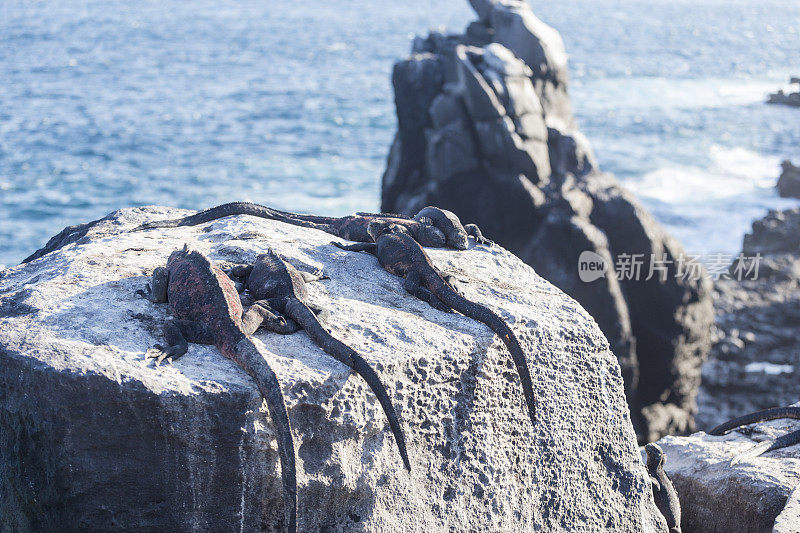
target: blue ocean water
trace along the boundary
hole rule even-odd
[[[64,226],[96,218],[120,207],[154,204],[201,208],[229,200],[246,199],[288,209],[337,215],[378,208],[379,184],[395,123],[390,75],[393,62],[407,54],[412,35],[442,25],[460,31],[474,16],[465,0],[387,2],[362,0],[292,2],[284,0],[226,2],[165,0],[3,0],[0,4],[0,263],[15,264]],[[781,0],[563,0],[559,2],[531,2],[537,15],[562,33],[570,56],[573,105],[604,170],[614,172],[691,251],[738,251],[744,230],[769,207],[797,205],[777,198],[773,188],[781,158],[799,155],[800,109],[763,105],[764,95],[800,72],[800,3]]]

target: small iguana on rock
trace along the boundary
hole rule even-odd
[[[315,281],[324,277],[319,273],[311,274],[299,271],[270,249],[266,254],[259,255],[253,265],[239,265],[232,268],[229,272],[232,278],[240,280],[251,296],[263,306],[267,305],[273,316],[280,318],[284,315],[290,320],[284,320],[285,326],[275,329],[269,322],[266,327],[278,333],[292,333],[301,327],[317,345],[338,361],[352,369],[364,379],[378,399],[387,417],[405,467],[410,472],[410,466],[403,432],[388,394],[378,375],[356,351],[335,338],[323,327],[314,311],[307,303],[307,293],[306,282]]]
[[[296,531],[297,496],[295,459],[292,433],[287,411],[277,377],[249,336],[266,320],[274,319],[266,309],[259,305],[254,305],[244,315],[239,296],[233,283],[225,273],[212,265],[203,254],[183,248],[170,254],[166,267],[159,267],[153,272],[151,288],[136,293],[155,303],[168,303],[175,318],[166,324],[164,332],[168,346],[155,345],[153,357],[157,357],[159,362],[165,358],[176,358],[186,353],[189,342],[215,345],[223,355],[236,363],[254,379],[260,392],[266,400],[270,415],[275,424],[280,462],[288,529],[292,533]]]
[[[535,397],[526,358],[516,336],[509,326],[496,314],[485,306],[469,300],[459,293],[452,285],[453,278],[437,270],[424,250],[402,226],[387,221],[375,220],[369,224],[369,233],[375,242],[344,245],[336,242],[332,244],[344,250],[369,252],[377,256],[379,264],[387,271],[404,279],[404,288],[411,294],[429,303],[432,307],[447,312],[457,311],[484,324],[497,333],[510,352],[519,375],[530,420],[535,426]]]
[[[776,419],[787,418],[800,420],[800,407],[793,406],[771,408],[744,415],[730,420],[710,430],[708,434],[716,436],[722,435],[733,429],[742,426]],[[756,457],[764,453],[800,443],[800,430],[796,430],[775,439],[768,439],[759,443],[746,451],[734,457],[731,461],[732,466],[742,461]]]
[[[451,212],[434,207],[426,207],[413,218],[402,215],[361,213],[340,218],[291,213],[248,202],[233,202],[209,208],[179,219],[156,221],[143,224],[130,231],[138,231],[150,229],[197,225],[228,216],[239,215],[249,215],[283,222],[294,225],[321,230],[353,242],[371,242],[367,229],[369,223],[373,220],[387,220],[403,226],[422,246],[437,247],[449,246],[456,249],[465,250],[468,245],[468,235],[473,235],[477,243],[490,245],[491,241],[484,238],[478,227],[471,223],[463,227],[457,216]]]
[[[665,519],[670,533],[681,533],[681,512],[679,499],[674,487],[664,471],[664,465],[666,461],[666,456],[661,448],[656,443],[648,443],[645,447],[647,457],[646,466],[650,476],[655,504]]]

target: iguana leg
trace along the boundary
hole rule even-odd
[[[171,362],[177,359],[186,353],[188,349],[188,342],[200,344],[214,344],[214,339],[213,335],[205,325],[201,323],[185,320],[174,319],[167,322],[164,327],[164,335],[167,345],[163,346],[159,344],[154,345],[147,353],[146,358],[155,358],[157,367],[166,358]]]
[[[329,310],[316,306],[312,304],[306,304],[312,311],[316,316],[318,320],[321,324],[326,325],[328,321],[330,315]]]
[[[332,245],[337,247],[343,250],[350,251],[360,252],[361,251],[370,253],[375,254],[378,246],[374,243],[356,243],[349,245],[345,245],[341,243],[337,242],[331,242]]]
[[[247,279],[253,267],[252,265],[242,264],[235,264],[223,270],[233,282],[236,288],[237,292],[241,294],[245,291]]]
[[[247,308],[253,305],[255,302],[250,294],[246,293],[241,293],[241,291],[239,297],[243,308]]]
[[[261,326],[272,332],[282,334],[292,334],[300,329],[296,322],[284,316],[275,310],[268,300],[259,300],[243,315],[243,330],[247,336],[251,335]]]
[[[463,293],[458,286],[458,280],[454,275],[448,274],[440,273],[442,277],[449,287],[455,291],[458,294],[463,296]]]
[[[157,267],[152,274],[152,288],[150,284],[146,285],[146,290],[136,290],[137,295],[145,298],[154,303],[167,303],[167,292],[169,277],[169,272],[167,268],[163,267]]]
[[[478,226],[474,224],[465,224],[464,228],[468,235],[472,236],[475,240],[477,244],[482,244],[488,246],[493,246],[494,242],[484,237]]]
[[[225,272],[229,277],[244,278],[246,279],[250,274],[252,272],[253,266],[252,264],[238,264],[232,266],[225,270]]]
[[[319,269],[312,273],[300,271],[302,277],[305,282],[309,283],[314,282],[320,280],[331,279],[320,269]]]
[[[404,286],[405,290],[414,296],[428,303],[434,308],[444,312],[451,312],[454,310],[445,304],[429,290],[421,285],[419,280],[419,276],[415,271],[411,271],[404,280]]]

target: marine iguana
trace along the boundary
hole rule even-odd
[[[681,533],[680,523],[681,521],[681,512],[679,499],[674,487],[664,471],[664,465],[666,461],[666,456],[661,448],[656,443],[648,443],[645,447],[647,458],[646,465],[649,473],[653,491],[654,501],[657,507],[666,520],[670,533]]]
[[[176,358],[186,353],[189,342],[215,345],[223,355],[236,363],[254,379],[260,392],[266,400],[270,415],[275,423],[288,528],[291,533],[296,533],[297,494],[294,446],[288,414],[277,377],[249,336],[265,321],[274,320],[267,309],[255,304],[244,315],[239,296],[231,279],[199,252],[191,251],[186,247],[171,253],[165,267],[156,268],[152,277],[152,289],[148,284],[147,291],[140,290],[136,293],[155,303],[168,303],[175,318],[166,325],[164,333],[168,346],[154,345],[154,356],[160,361],[167,357]]]
[[[446,312],[457,311],[484,324],[497,333],[510,352],[519,375],[530,420],[535,426],[535,397],[526,358],[516,336],[509,326],[496,314],[487,307],[467,299],[452,285],[452,277],[437,270],[424,250],[403,227],[389,221],[373,220],[369,225],[368,231],[375,242],[346,245],[336,242],[330,243],[346,251],[364,251],[376,255],[379,263],[385,270],[404,279],[404,287],[407,292],[427,302],[433,307]]]
[[[321,324],[316,315],[321,310],[311,308],[307,303],[307,293],[306,282],[315,281],[324,277],[321,273],[310,274],[298,270],[270,249],[266,254],[259,255],[253,265],[239,265],[231,268],[229,272],[232,278],[239,278],[252,297],[262,306],[266,304],[274,316],[280,317],[284,315],[290,319],[285,321],[286,326],[277,330],[267,323],[267,327],[278,333],[292,333],[301,327],[317,345],[338,361],[352,369],[364,379],[378,399],[387,417],[405,467],[410,472],[410,466],[403,432],[394,409],[385,388],[377,374],[357,352],[332,336]]]
[[[710,430],[709,434],[715,436],[722,435],[735,428],[745,425],[783,418],[790,418],[800,420],[800,407],[793,406],[771,408],[755,412],[734,418]],[[756,457],[764,453],[800,443],[800,430],[796,430],[778,438],[765,440],[733,458],[730,462],[732,466],[744,460]]]
[[[447,245],[452,248],[465,251],[468,247],[468,236],[472,236],[475,240],[477,244],[483,244],[491,247],[494,243],[490,240],[484,237],[479,227],[475,224],[466,224],[462,225],[458,216],[451,211],[432,206],[427,206],[418,212],[412,219],[421,222],[426,222],[440,229],[445,235]],[[412,218],[407,215],[399,214],[392,214],[388,216],[407,220]],[[382,216],[375,214],[358,212],[357,215],[366,216]]]
[[[195,214],[178,219],[155,221],[142,224],[130,231],[138,231],[150,229],[196,225],[232,215],[249,215],[278,221],[299,226],[322,230],[344,239],[359,242],[372,242],[367,230],[369,222],[373,220],[386,220],[403,226],[422,246],[437,247],[449,246],[456,249],[465,250],[468,245],[468,235],[473,235],[477,243],[490,245],[492,241],[485,239],[476,225],[470,224],[463,226],[456,215],[451,212],[434,207],[426,207],[413,218],[402,215],[361,213],[341,218],[291,213],[248,202],[233,202],[202,210]]]

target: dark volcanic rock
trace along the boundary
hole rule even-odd
[[[800,208],[783,211],[772,211],[764,218],[754,222],[752,232],[744,237],[743,254],[749,258],[761,254],[756,279],[751,279],[755,272],[741,280],[733,265],[730,279],[722,279],[715,283],[715,311],[719,338],[712,347],[711,356],[703,369],[703,382],[698,399],[698,428],[708,429],[730,418],[764,408],[792,404],[800,399],[800,343],[797,330],[800,325]],[[753,261],[745,261],[743,265],[754,266]]]
[[[620,362],[637,431],[642,440],[651,441],[666,433],[691,432],[701,365],[707,353],[713,319],[708,281],[676,278],[676,262],[684,251],[610,175],[599,172],[590,146],[575,124],[567,91],[567,57],[560,35],[534,16],[526,2],[511,0],[470,0],[479,17],[463,34],[432,33],[426,38],[415,38],[411,56],[395,65],[393,79],[399,126],[383,178],[382,205],[383,211],[412,213],[429,204],[451,209],[465,221],[479,224],[484,233],[521,257],[547,279],[578,300],[600,324]],[[641,258],[640,280],[618,279],[612,274],[586,283],[579,278],[578,261],[584,251],[592,251],[612,266],[622,257]],[[666,276],[649,276],[653,257],[664,262]]]
[[[800,167],[794,166],[788,159],[782,162],[782,172],[779,178],[777,185],[780,197],[789,197],[800,198]]]

